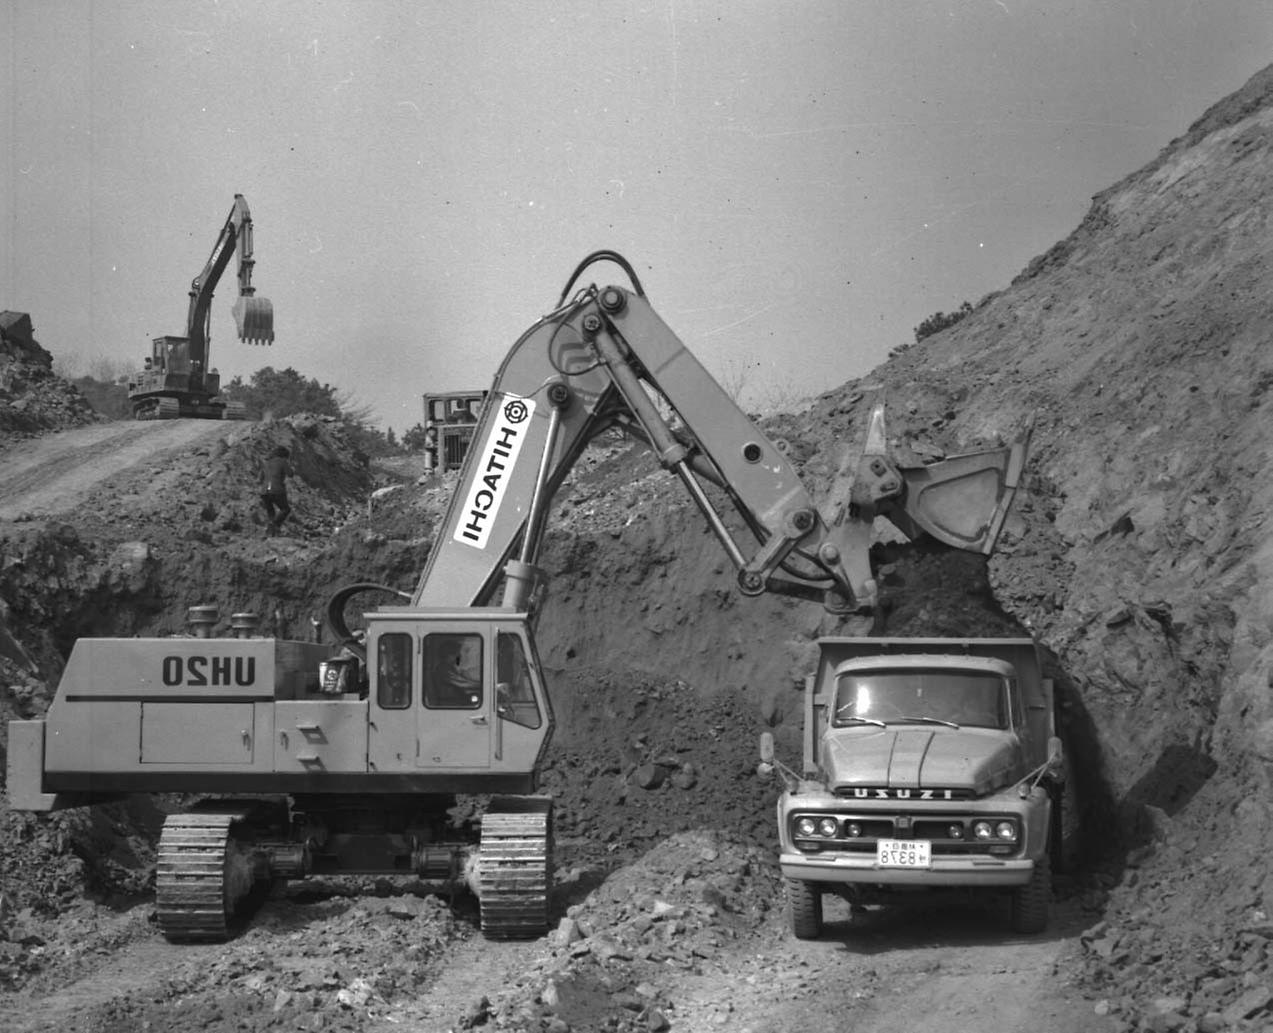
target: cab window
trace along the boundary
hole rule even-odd
[[[497,639],[496,707],[499,718],[533,729],[540,727],[542,718],[534,695],[529,667],[521,637],[501,631]]]
[[[380,635],[377,647],[377,697],[379,706],[383,709],[404,709],[410,706],[412,697],[411,687],[412,671],[412,635],[396,632]]]
[[[479,709],[483,703],[483,640],[481,634],[428,634],[424,641],[425,684],[424,689],[425,706],[436,709]]]

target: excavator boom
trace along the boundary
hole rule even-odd
[[[769,591],[819,599],[833,612],[870,610],[877,597],[868,557],[874,517],[884,515],[912,538],[925,531],[955,547],[989,553],[999,532],[1024,462],[1028,435],[1008,449],[992,449],[917,468],[900,468],[887,453],[881,408],[873,417],[868,444],[845,486],[845,502],[824,519],[786,456],[733,401],[652,308],[640,289],[588,287],[531,327],[514,346],[496,376],[440,536],[412,597],[413,606],[466,606],[491,604],[503,578],[529,592],[539,575],[533,570],[547,504],[587,443],[608,428],[620,427],[648,443],[663,465],[681,480],[736,569],[740,591],[749,596]],[[725,513],[731,508],[751,535],[740,541]],[[513,589],[503,605],[526,606],[531,596]]]
[[[270,344],[274,340],[272,303],[264,297],[257,297],[251,279],[254,266],[252,220],[244,195],[236,194],[233,205],[205,266],[192,282],[190,290],[190,304],[187,319],[187,335],[191,343],[191,359],[206,364],[209,340],[210,307],[214,292],[232,256],[238,254],[238,294],[233,309],[239,339],[253,344]]]

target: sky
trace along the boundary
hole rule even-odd
[[[1081,221],[1094,195],[1148,162],[1207,109],[1273,61],[1273,6],[1262,0],[669,0],[0,0],[0,226],[0,308],[31,313],[36,337],[65,372],[120,372],[139,367],[154,336],[184,333],[190,283],[207,261],[239,192],[253,214],[256,291],[274,304],[276,341],[268,347],[238,342],[231,313],[236,283],[232,264],[213,299],[210,360],[226,380],[270,366],[312,377],[399,434],[422,420],[423,393],[487,388],[508,349],[556,300],[581,258],[605,248],[631,261],[654,308],[727,389],[753,410],[785,406],[871,371],[927,317],[998,290]],[[628,284],[619,268],[594,266],[583,282]]]

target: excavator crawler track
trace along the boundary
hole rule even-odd
[[[478,893],[482,933],[489,939],[533,938],[544,934],[548,928],[548,914],[552,875],[552,834],[551,809],[522,812],[488,812],[482,817],[478,872]]]
[[[233,826],[239,815],[213,812],[170,815],[165,821],[159,843],[156,880],[156,918],[165,937],[173,942],[222,941],[228,937],[231,919],[238,903],[253,886],[252,865],[234,841]]]

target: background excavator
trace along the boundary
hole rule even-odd
[[[817,599],[837,614],[870,610],[876,594],[868,556],[872,522],[880,514],[913,532],[926,528],[964,549],[991,551],[1025,460],[1026,441],[913,469],[900,468],[888,455],[880,412],[842,504],[821,515],[785,456],[718,385],[650,306],[628,262],[609,251],[591,254],[573,274],[556,307],[518,339],[498,371],[448,511],[414,592],[361,582],[338,591],[326,608],[333,644],[260,637],[253,614],[233,613],[228,636],[212,634],[220,620],[215,607],[194,607],[189,638],[80,639],[75,645],[46,718],[10,724],[8,788],[14,809],[43,810],[87,804],[129,792],[201,794],[203,802],[167,818],[160,838],[156,885],[157,921],[172,940],[220,940],[255,885],[331,872],[410,874],[442,890],[467,887],[477,893],[482,931],[495,939],[539,934],[548,928],[552,867],[552,800],[537,793],[538,775],[555,720],[532,632],[545,584],[537,559],[551,500],[589,441],[616,427],[644,441],[684,485],[737,570],[737,587],[749,597],[770,591]],[[633,286],[572,289],[586,266],[603,259],[622,266]],[[456,823],[457,793],[489,798],[479,820]],[[393,593],[396,602],[358,611],[353,601],[368,591]]]
[[[270,300],[255,295],[251,280],[253,266],[252,221],[245,198],[236,193],[234,203],[211,254],[201,273],[192,281],[185,337],[169,335],[153,338],[151,356],[147,358],[143,369],[131,376],[128,390],[134,418],[141,420],[187,418],[222,419],[245,419],[244,405],[220,398],[220,374],[208,367],[212,296],[232,254],[237,252],[239,292],[233,310],[239,340],[267,345],[274,341],[273,310]]]

